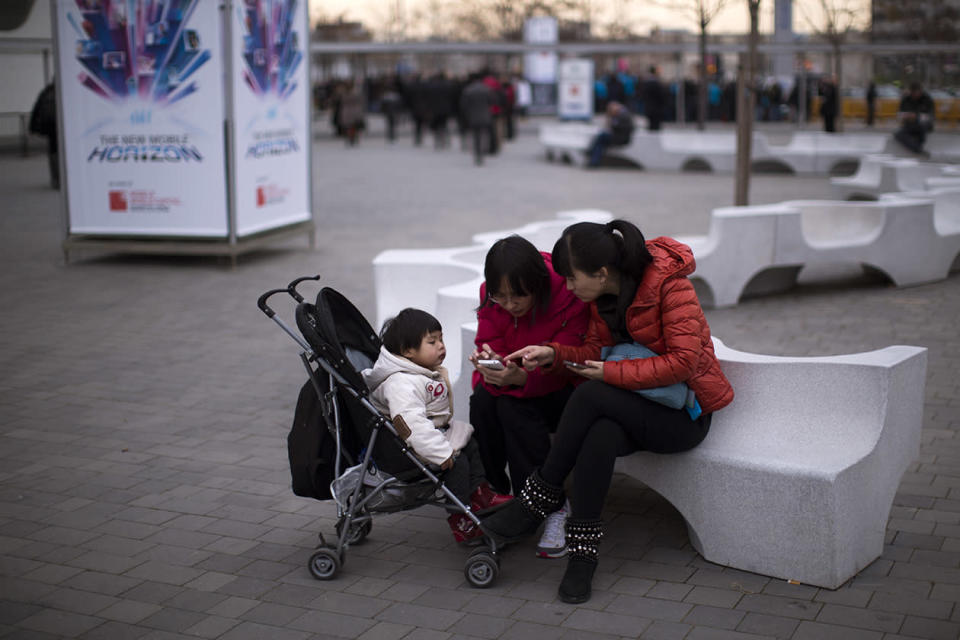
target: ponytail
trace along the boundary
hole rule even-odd
[[[565,277],[572,276],[573,268],[592,275],[604,267],[611,267],[624,274],[631,276],[638,282],[642,279],[644,271],[653,259],[646,247],[646,242],[640,230],[633,224],[625,220],[617,219],[604,224],[585,222],[572,225],[566,228],[554,247],[552,256],[555,271]]]

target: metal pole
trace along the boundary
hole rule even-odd
[[[226,197],[228,221],[228,243],[232,249],[236,247],[237,241],[237,217],[235,195],[236,168],[234,163],[235,129],[233,118],[234,103],[235,99],[233,68],[233,31],[232,27],[233,5],[233,0],[223,0],[220,6],[221,17],[222,46],[224,65],[224,78],[223,89],[225,98],[224,102],[223,127],[224,142],[223,147],[226,178]],[[236,254],[231,250],[233,267],[236,263]]]
[[[312,160],[313,150],[312,115],[312,99],[313,93],[312,70],[312,63],[309,46],[309,39],[303,38],[305,57],[307,85],[306,90],[306,115],[305,128],[307,140],[305,146],[307,153],[307,202],[309,209],[309,245],[312,251],[316,248],[316,242],[313,181],[313,164]],[[303,2],[303,11],[308,13],[307,3]],[[309,30],[309,13],[306,20],[307,29]]]
[[[64,260],[65,264],[69,262],[69,251],[67,243],[70,236],[69,180],[67,157],[65,144],[64,129],[63,86],[55,90],[57,117],[57,143],[60,178],[59,199],[62,223]],[[55,78],[64,78],[60,67],[58,4],[57,0],[50,0],[51,8],[51,21],[52,29]]]

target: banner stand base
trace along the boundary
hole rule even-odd
[[[261,249],[278,241],[303,234],[307,236],[311,250],[315,249],[314,221],[311,220],[262,232],[238,239],[232,243],[225,239],[221,240],[215,239],[161,238],[124,236],[68,235],[62,242],[65,263],[69,265],[71,254],[80,251],[159,255],[229,256],[232,269],[236,267],[238,256],[247,253]]]

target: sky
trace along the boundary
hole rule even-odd
[[[431,2],[443,4],[458,0],[308,0],[312,17],[320,15],[333,16],[343,15],[347,19],[360,21],[376,33],[386,21],[388,15],[400,5],[408,16],[429,6]],[[652,27],[658,26],[663,29],[686,29],[695,32],[698,28],[687,13],[656,6],[656,2],[648,0],[594,0],[596,9],[603,19],[603,13],[611,14],[617,5],[624,6],[634,32],[642,34],[648,33]],[[868,25],[870,0],[794,0],[793,15],[794,30],[798,32],[811,32],[810,19],[819,26],[822,19],[821,4],[856,7]],[[727,5],[710,25],[709,31],[716,33],[743,33],[750,27],[745,0],[727,0]],[[772,32],[774,0],[761,0],[760,32]],[[688,5],[694,4],[695,0],[671,0],[676,3]],[[671,1],[659,0],[660,5]]]

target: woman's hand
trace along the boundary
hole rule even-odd
[[[478,360],[483,359],[500,359],[499,355],[495,353],[488,343],[484,343],[479,349],[475,348],[468,359],[475,367],[479,369]]]
[[[604,361],[598,361],[588,360],[583,363],[584,367],[574,367],[569,365],[565,365],[568,370],[589,379],[598,380],[603,381],[603,371]]]
[[[485,382],[497,386],[525,386],[527,379],[527,371],[517,365],[515,361],[509,360],[505,362],[505,368],[501,370],[480,366],[476,368],[481,374]]]
[[[529,345],[507,356],[506,359],[509,362],[519,361],[525,370],[531,371],[539,367],[548,366],[552,364],[555,358],[555,354],[554,349],[548,346],[536,345]]]

